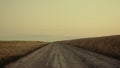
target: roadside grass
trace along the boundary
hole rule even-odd
[[[60,42],[71,45],[77,45],[75,46],[79,47],[92,51],[100,53],[105,55],[119,59],[120,59],[120,35],[115,35],[117,36],[112,36],[98,37],[90,38],[80,39],[72,40],[60,41]]]
[[[11,62],[15,61],[20,58],[38,49],[41,47],[42,47],[48,44],[49,43],[38,41],[0,41],[0,68],[3,68],[3,66]]]

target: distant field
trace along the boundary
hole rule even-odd
[[[3,65],[7,63],[11,62],[27,54],[35,50],[36,49],[37,49],[45,45],[46,44],[48,43],[37,41],[0,41],[0,68],[2,64]]]
[[[75,45],[79,47],[83,48],[96,52],[102,53],[102,54],[114,57],[120,59],[120,35],[116,35],[118,36],[110,36],[102,37],[90,38],[82,39],[70,40],[62,41],[62,43],[73,45]]]

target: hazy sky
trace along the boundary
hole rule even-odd
[[[0,0],[0,40],[38,40],[49,41],[66,39],[79,38],[96,36],[115,35],[116,35],[120,34],[120,0]]]

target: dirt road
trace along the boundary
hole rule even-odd
[[[5,68],[120,68],[120,60],[118,60],[105,56],[92,52],[79,48],[76,47],[71,45],[67,45],[55,43],[53,43],[48,45],[44,47],[42,47],[42,48],[27,56],[17,61],[6,66]]]

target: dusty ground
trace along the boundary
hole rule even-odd
[[[107,57],[108,56],[103,56],[103,55],[88,51],[84,49],[79,48],[71,45],[67,45],[55,43],[53,43],[48,45],[44,47],[43,47],[29,55],[17,61],[6,66],[6,68],[120,68],[120,61],[113,58]]]

